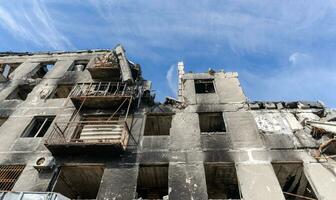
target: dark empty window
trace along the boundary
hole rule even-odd
[[[97,194],[99,189],[102,177],[104,170],[103,166],[94,165],[92,166],[61,166],[59,174],[53,189],[53,192],[58,192],[71,199],[96,199]]]
[[[49,128],[53,121],[55,117],[56,116],[35,116],[24,132],[22,136],[23,137],[43,137]]]
[[[10,75],[21,63],[17,63],[3,64],[1,64],[0,62],[0,73],[2,74],[3,78],[10,78],[9,74]]]
[[[214,82],[213,84],[213,79],[196,79],[198,80],[194,80],[195,86],[195,90],[197,94],[208,93],[215,93]]]
[[[89,61],[90,60],[77,60],[75,61],[74,61],[73,65],[67,70],[69,71],[84,71],[87,66],[87,65]]]
[[[55,64],[55,62],[47,62],[45,63],[40,63],[40,64],[36,71],[33,75],[32,78],[34,79],[39,78],[43,78],[45,74],[53,68]]]
[[[156,114],[152,113],[147,115],[144,134],[145,136],[154,135],[169,135],[171,126],[172,118],[172,114],[168,113],[158,113]]]
[[[11,191],[14,186],[14,185],[18,179],[22,172],[25,166],[23,165],[0,165],[0,192],[3,191]]]
[[[0,127],[1,127],[3,123],[4,125],[5,121],[9,118],[5,117],[0,117]]]
[[[23,85],[19,85],[6,99],[8,100],[15,99],[22,100],[26,100],[26,99],[28,95],[33,89],[35,85],[32,85],[27,84]]]
[[[233,163],[231,164],[206,164],[204,165],[205,171],[206,182],[208,197],[210,199],[240,199],[240,194],[236,172],[236,170],[234,165]]]
[[[163,164],[165,165],[141,165],[139,166],[139,170],[137,184],[137,198],[148,199],[163,199],[164,196],[168,195],[168,164]]]
[[[303,167],[302,163],[272,163],[273,167],[274,170],[285,197],[288,200],[294,200],[298,199],[298,196],[307,197],[301,199],[317,199],[317,198],[304,173]]]
[[[210,113],[198,113],[199,117],[199,121],[200,127],[201,132],[226,132],[226,129],[225,124],[223,118],[223,114],[220,112],[214,112]]]
[[[67,98],[70,93],[72,89],[73,85],[69,84],[60,84],[62,85],[58,85],[57,87],[54,95],[53,98]]]

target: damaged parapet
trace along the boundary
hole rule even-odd
[[[182,62],[178,62],[178,100],[182,102],[183,100],[183,83],[182,81],[184,73],[185,75],[184,68],[184,63]]]
[[[257,102],[249,102],[248,104],[253,113],[260,132],[267,142],[269,147],[274,149],[281,148],[305,148],[312,149],[312,153],[314,157],[319,158],[325,153],[328,156],[336,154],[336,141],[335,137],[336,133],[336,111],[326,108],[322,102],[309,102],[305,101],[287,102],[265,102],[259,101]],[[284,137],[287,139],[280,139]]]
[[[93,62],[88,68],[89,71],[93,79],[96,79],[108,81],[120,81],[132,84],[134,81],[139,79],[141,75],[140,66],[129,61],[126,56],[124,48],[119,44],[116,48],[109,53],[101,56],[96,57]]]

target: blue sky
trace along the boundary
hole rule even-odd
[[[174,96],[176,91],[176,66],[178,61],[185,61],[186,71],[203,72],[211,68],[216,70],[237,71],[246,95],[252,100],[322,100],[327,106],[336,107],[336,0],[315,0],[278,1],[244,0],[220,1],[216,0],[180,1],[176,0],[162,1],[154,0],[138,1],[58,0],[21,0],[0,0],[0,51],[39,51],[93,49],[98,48],[113,48],[119,43],[123,44],[130,59],[142,65],[144,77],[152,80],[160,101],[166,96]]]

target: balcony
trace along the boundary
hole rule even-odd
[[[77,109],[81,107],[86,108],[117,108],[122,104],[122,106],[127,106],[123,104],[125,103],[128,99],[131,103],[131,100],[137,98],[139,94],[138,86],[131,86],[126,83],[114,82],[98,82],[94,83],[79,83],[75,85],[71,92],[69,96]]]
[[[126,122],[124,121],[108,121],[91,121],[55,122],[52,132],[46,140],[44,145],[54,154],[65,153],[103,153],[101,152],[108,153],[119,153],[126,150],[130,134],[130,131]]]
[[[127,57],[126,59],[125,51],[121,45],[118,45],[114,50],[100,57],[95,58],[94,63],[94,64],[87,68],[90,73],[92,78],[97,80],[110,81],[114,81],[119,82],[121,81],[130,83],[134,83],[134,78],[136,77],[132,77],[136,74],[139,75],[139,73],[134,73],[137,71],[135,65],[128,61]]]
[[[110,53],[108,54],[107,54],[102,57],[98,57],[96,58],[92,67],[87,68],[91,75],[93,79],[105,80],[116,81],[121,81],[120,73],[121,73],[118,59],[117,58],[114,54]]]

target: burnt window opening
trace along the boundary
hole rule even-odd
[[[47,73],[49,71],[54,67],[55,63],[56,62],[48,62],[44,63],[40,63],[38,68],[35,73],[30,77],[34,79],[40,78],[43,78]]]
[[[233,163],[229,163],[225,164],[204,164],[207,190],[208,198],[211,199],[240,199],[240,194],[237,176],[235,167]]]
[[[10,78],[10,74],[22,63],[12,63],[8,64],[4,63],[6,64],[0,64],[0,73],[1,73],[3,78],[7,79]]]
[[[147,113],[146,120],[144,134],[146,136],[151,136],[166,135],[170,135],[170,131],[172,120],[172,114],[170,113],[159,113],[155,114],[153,113],[149,113],[148,115]]]
[[[302,163],[272,163],[273,167],[274,170],[285,197],[288,200],[293,200],[297,199],[297,195],[303,196],[309,198],[317,199],[317,198],[309,182],[306,177],[304,172]]]
[[[73,86],[72,84],[62,84],[58,85],[54,94],[53,98],[67,98],[72,90]]]
[[[220,112],[209,112],[205,113],[198,113],[199,117],[199,123],[201,132],[226,132],[226,129],[223,117],[223,114]]]
[[[69,71],[79,71],[77,72],[83,71],[85,70],[89,62],[89,60],[75,60],[74,62],[68,70]]]
[[[196,94],[211,93],[215,93],[214,82],[213,84],[213,79],[196,79],[198,80],[194,80],[195,86],[195,88]]]
[[[33,89],[35,86],[36,85],[23,84],[25,85],[20,85],[5,99],[10,100],[15,99],[22,100],[26,100],[27,97],[29,93],[31,93]]]
[[[39,137],[43,137],[48,130],[53,121],[55,117],[56,116],[35,116],[27,127],[23,134],[22,133],[22,137],[35,137],[33,138]]]
[[[52,192],[57,192],[71,199],[96,199],[104,170],[104,167],[95,165],[96,166],[64,166],[60,167],[60,170],[55,184]]]
[[[141,165],[139,166],[139,170],[137,182],[137,197],[135,198],[150,199],[163,199],[164,196],[168,195],[168,168],[169,168],[168,164],[164,164],[160,165]]]
[[[22,172],[25,167],[25,165],[0,165],[0,191],[11,191],[13,188],[16,182],[20,176]]]
[[[5,123],[8,118],[9,117],[0,117],[0,127]]]

